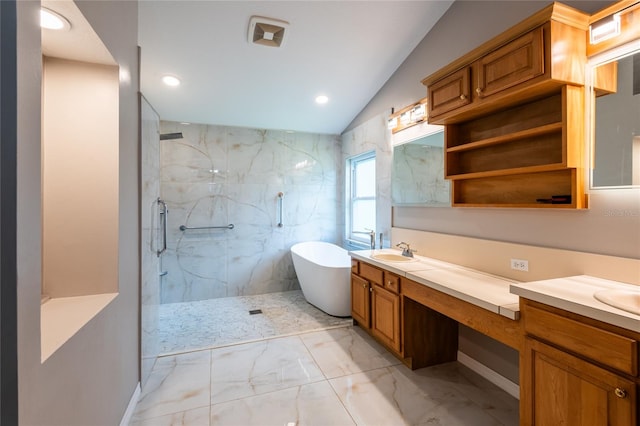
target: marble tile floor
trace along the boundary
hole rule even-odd
[[[339,318],[328,315],[307,302],[300,290],[289,291],[250,296],[241,296],[190,302],[162,304],[159,307],[159,318],[158,335],[160,354],[165,355],[210,348],[315,330],[344,326],[352,323],[351,318]],[[262,314],[250,315],[249,310],[262,309]]]
[[[518,401],[457,362],[411,371],[358,327],[348,326],[163,357],[159,358],[142,392],[130,426],[196,425],[288,426],[299,425],[394,425],[518,425]]]

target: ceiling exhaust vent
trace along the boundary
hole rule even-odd
[[[249,43],[257,44],[274,47],[280,47],[284,44],[285,36],[289,23],[285,21],[275,19],[256,16],[251,16],[248,34],[248,39]]]

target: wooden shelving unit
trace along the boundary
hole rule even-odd
[[[446,178],[453,180],[453,206],[551,207],[585,208],[581,174],[583,170],[583,121],[565,119],[583,111],[584,91],[582,87],[567,85],[558,93],[489,115],[445,126],[445,143],[446,147],[445,164]],[[563,202],[546,202],[555,196],[564,196]]]
[[[554,3],[536,14],[423,80],[428,92],[429,124],[445,124],[445,178],[452,180],[452,206],[472,207],[587,208],[587,199],[584,190],[584,128],[585,124],[584,64],[586,60],[585,34],[589,16],[561,4]],[[563,54],[565,61],[555,61],[555,56]]]

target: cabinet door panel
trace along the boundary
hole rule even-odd
[[[470,83],[471,67],[466,67],[453,73],[434,83],[428,87],[428,102],[429,116],[434,117],[449,111],[465,106],[471,102]]]
[[[496,50],[478,60],[478,80],[477,94],[481,97],[486,97],[531,79],[544,73],[544,44],[542,26]]]
[[[373,333],[390,347],[394,349],[398,352],[400,351],[400,331],[399,296],[381,288],[373,287],[371,303],[372,307],[371,318],[371,328]]]
[[[369,282],[356,275],[352,274],[351,277],[351,289],[352,311],[352,317],[363,327],[370,328],[370,316],[369,311],[370,299]]]
[[[526,353],[524,367],[530,376],[524,378],[524,386],[531,386],[523,402],[530,406],[531,410],[524,410],[531,413],[532,419],[523,419],[524,424],[541,425],[595,425],[627,426],[636,423],[636,388],[634,382],[533,339],[527,337],[525,347]]]

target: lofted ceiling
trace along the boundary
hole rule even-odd
[[[309,132],[340,134],[367,104],[449,7],[453,0],[441,1],[223,1],[147,0],[139,2],[139,44],[141,48],[141,91],[163,120]],[[275,47],[254,44],[247,41],[251,16],[271,18],[288,22],[283,46]],[[176,76],[183,82],[179,87],[167,87],[160,79],[165,74]],[[323,105],[316,104],[313,99],[322,94],[329,96],[329,101]]]

